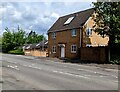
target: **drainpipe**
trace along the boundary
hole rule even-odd
[[[82,30],[80,26],[80,49],[82,45],[81,43],[82,41],[82,31],[81,33]]]
[[[80,26],[80,43],[79,54],[78,54],[81,61],[81,32],[82,34],[81,30],[82,31]]]

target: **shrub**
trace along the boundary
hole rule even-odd
[[[15,50],[11,50],[7,53],[11,54],[15,54],[22,55],[25,53],[21,50],[23,49],[17,49]]]
[[[116,64],[120,65],[120,56],[117,54],[112,54],[111,57],[110,63],[115,64]]]

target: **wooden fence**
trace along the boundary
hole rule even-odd
[[[84,48],[80,48],[80,57],[81,61],[84,61],[98,63],[107,63],[108,61],[108,47],[93,47],[87,48],[89,47],[82,47]]]

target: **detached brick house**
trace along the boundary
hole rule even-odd
[[[82,11],[71,14],[64,16],[60,17],[53,25],[48,31],[48,51],[49,57],[67,58],[79,58],[79,52],[80,48],[85,47],[90,47],[107,46],[108,44],[109,39],[106,35],[103,39],[102,36],[97,33],[93,31],[93,26],[95,22],[94,21],[92,17],[94,13],[94,9],[88,9],[83,11]]]

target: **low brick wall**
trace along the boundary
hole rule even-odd
[[[108,47],[93,47],[87,48],[89,47],[82,47],[84,48],[80,48],[80,60],[83,61],[91,62],[100,63],[107,63],[108,61]]]
[[[46,48],[46,51],[41,51],[38,49],[33,49],[31,50],[26,50],[24,51],[25,55],[32,56],[43,57],[47,57],[48,55],[47,54],[48,52]]]

